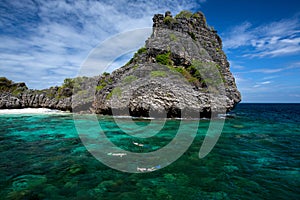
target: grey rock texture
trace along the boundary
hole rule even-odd
[[[65,79],[68,80],[73,80],[71,84],[67,83],[59,87],[58,86],[47,89],[41,90],[34,90],[28,89],[25,83],[15,83],[3,77],[0,77],[0,109],[8,109],[31,108],[45,108],[56,109],[66,111],[81,111],[90,112],[89,108],[91,107],[94,98],[90,98],[88,94],[95,91],[95,87],[94,87],[97,83],[99,77],[93,77],[91,78],[83,77],[72,79]],[[80,88],[81,92],[73,93],[76,91],[75,84],[80,84]],[[81,99],[75,103],[71,100],[74,98]]]
[[[22,91],[15,94],[10,92],[1,92],[0,97],[0,108],[3,109],[8,109],[29,108],[46,108],[64,110],[64,111],[73,109],[72,108],[72,104],[71,97],[58,98],[56,94],[57,93],[50,93],[50,91],[57,92],[58,87],[53,88],[49,89],[49,91],[27,90]]]
[[[184,16],[179,16],[172,18],[171,12],[166,12],[165,16],[161,14],[156,14],[153,18],[153,32],[150,38],[146,41],[145,46],[136,53],[133,59],[126,65],[115,71],[105,79],[110,81],[101,80],[107,85],[101,90],[97,92],[93,107],[94,112],[104,114],[143,116],[166,117],[199,117],[199,112],[201,117],[210,117],[211,113],[218,113],[227,112],[234,108],[235,105],[241,101],[241,96],[236,86],[234,77],[229,69],[229,64],[225,55],[222,49],[222,42],[216,31],[207,26],[204,15],[200,12],[192,14],[188,17]],[[200,78],[192,72],[195,69],[199,72]]]

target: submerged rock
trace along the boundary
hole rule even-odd
[[[35,187],[43,184],[47,182],[47,180],[46,176],[40,175],[34,175],[28,174],[30,175],[22,175],[17,177],[12,180],[12,187],[13,191],[18,191],[29,190]]]
[[[238,171],[240,169],[236,166],[232,165],[227,165],[223,167],[223,168],[226,173],[231,173],[235,171]]]
[[[71,166],[68,170],[70,174],[80,174],[85,172],[85,170],[81,165],[75,164]]]

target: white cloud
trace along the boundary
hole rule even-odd
[[[254,73],[263,73],[268,74],[277,73],[283,71],[287,69],[290,69],[288,68],[274,68],[276,69],[268,68],[260,68],[262,69],[257,69],[249,71],[250,72],[244,72],[247,73],[251,72]]]
[[[231,33],[226,34],[223,41],[224,47],[228,49],[241,47],[242,46],[249,45],[249,43],[252,39],[255,36],[249,30],[251,26],[252,25],[248,22],[246,22],[242,24],[233,28],[230,32]]]
[[[233,72],[239,91],[241,91],[242,95],[243,102],[298,102],[299,104],[299,99],[296,99],[296,96],[292,96],[289,94],[299,94],[300,88],[298,76],[300,67],[300,63],[296,62],[286,67],[278,68],[272,70],[267,68],[245,71]]]
[[[260,83],[262,85],[264,85],[272,83],[271,81],[265,81]]]
[[[273,83],[270,81],[265,81],[263,82],[259,82],[257,83],[252,87],[256,88],[266,85],[271,84],[269,83]]]
[[[300,94],[291,94],[288,96],[293,97],[300,98]]]
[[[145,28],[143,29],[136,29],[132,31],[128,31],[114,36],[109,38],[103,42],[90,53],[87,60],[83,63],[79,73],[80,73],[80,76],[90,76],[94,74],[100,74],[106,71],[110,72],[109,68],[112,69],[112,65],[116,66],[117,63],[120,66],[122,63],[121,62],[125,63],[130,60],[125,61],[122,59],[118,59],[121,55],[127,54],[135,50],[144,45],[144,42],[151,33],[152,29],[150,28]]]
[[[240,71],[236,73],[238,74],[242,74],[257,73],[270,74],[274,74],[285,71],[297,69],[300,69],[300,62],[296,62],[294,63],[284,67],[276,68],[257,68],[252,70]],[[273,75],[269,76],[263,78],[265,79],[270,79],[278,77],[280,75]],[[247,68],[242,68],[245,69]],[[234,61],[233,63],[235,63]]]
[[[267,77],[263,77],[263,81],[264,80],[274,79],[279,77],[281,76],[265,76]]]
[[[235,61],[230,60],[230,62],[229,60],[230,66],[231,68],[241,70],[246,68],[246,67],[242,65]]]
[[[268,69],[264,69],[248,71],[238,72],[234,72],[234,74],[238,88],[241,91],[242,95],[243,102],[299,102],[294,94],[299,94],[300,90],[299,80],[297,72],[300,67],[300,63],[298,62],[292,64],[287,67],[278,68],[275,70],[281,72],[277,74],[268,72],[274,72]],[[259,72],[261,74],[255,74]]]
[[[297,16],[293,18],[285,19],[256,27],[253,27],[252,23],[246,22],[238,26],[234,27],[228,32],[224,34],[224,47],[228,50],[239,49],[244,57],[274,57],[286,55],[295,54],[300,52],[300,26],[299,17]]]
[[[134,1],[130,0],[122,0],[114,1],[106,0],[98,1],[94,0],[88,1],[65,1],[61,0],[45,1],[39,0],[35,1],[27,0],[21,0],[17,1],[6,1],[2,5],[6,11],[0,13],[0,28],[4,31],[0,35],[0,70],[1,76],[5,76],[16,81],[25,81],[29,87],[39,88],[43,88],[59,84],[67,77],[74,77],[78,73],[80,66],[89,54],[92,49],[111,36],[125,31],[152,26],[152,18],[155,13],[163,13],[167,10],[171,10],[174,14],[183,9],[191,9],[195,7],[199,7],[199,3],[205,2],[204,0],[198,1],[192,1],[184,0],[179,2],[169,0],[165,1],[153,0],[155,1],[138,0]],[[117,64],[122,64],[120,59]],[[142,43],[145,41],[134,41]],[[143,39],[141,37],[135,39]]]
[[[248,72],[255,73],[260,73],[271,74],[280,72],[292,69],[300,68],[300,63],[295,63],[287,67],[277,68],[263,68],[252,70],[245,72],[243,73],[250,73]]]

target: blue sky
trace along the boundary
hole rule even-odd
[[[224,50],[231,64],[231,70],[235,76],[238,87],[242,94],[243,102],[300,102],[300,0],[290,0],[282,1],[276,0],[243,0],[239,1],[233,0],[202,0],[198,1],[184,0],[180,1],[164,0],[156,0],[152,1],[140,0],[133,1],[127,0],[112,1],[108,0],[73,1],[55,0],[51,1],[33,0],[0,0],[0,76],[5,76],[17,82],[22,81],[26,82],[29,87],[39,89],[61,84],[66,77],[75,77],[88,55],[93,49],[113,35],[139,28],[148,28],[152,26],[152,16],[156,13],[163,13],[167,10],[171,10],[174,15],[184,9],[194,11],[200,10],[205,14],[208,24],[217,30],[223,41]],[[144,37],[137,37],[136,43],[144,44]],[[123,60],[119,59],[113,66],[114,68],[122,64]]]

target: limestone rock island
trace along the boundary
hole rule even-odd
[[[164,14],[155,14],[153,18],[153,31],[143,47],[138,50],[127,64],[111,73],[106,73],[96,77],[80,77],[73,79],[66,79],[64,85],[44,90],[29,90],[24,83],[16,84],[4,79],[0,80],[0,108],[44,107],[77,112],[90,112],[99,114],[118,115],[166,117],[191,117],[197,115],[201,117],[210,117],[212,113],[220,113],[223,109],[227,112],[233,109],[241,100],[241,96],[236,86],[234,77],[230,71],[226,56],[222,49],[222,41],[215,30],[207,25],[205,17],[201,12],[192,13],[188,11],[183,11],[173,17],[169,11]],[[92,97],[88,94],[93,93]]]

